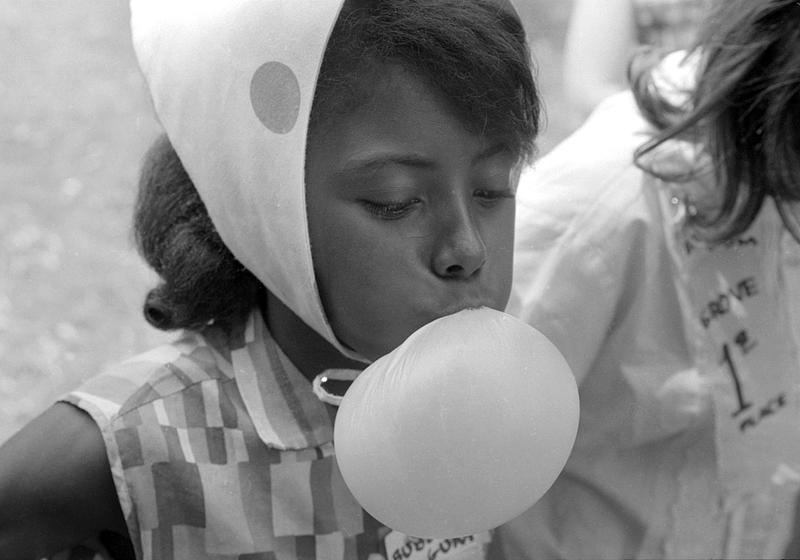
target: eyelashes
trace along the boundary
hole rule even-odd
[[[369,212],[383,219],[391,220],[402,218],[423,202],[421,199],[415,197],[407,200],[397,201],[380,201],[364,199],[359,199],[358,202]],[[488,208],[493,207],[503,200],[514,199],[516,195],[515,191],[510,189],[496,190],[478,189],[473,192],[473,196],[481,206]]]
[[[419,204],[423,201],[417,198],[413,198],[406,201],[384,201],[358,200],[370,213],[384,219],[397,219],[402,217],[409,213],[415,205]]]
[[[487,190],[482,189],[474,191],[473,195],[480,199],[481,199],[484,204],[492,205],[502,200],[509,199],[513,199],[517,196],[515,190],[510,189],[500,190]]]

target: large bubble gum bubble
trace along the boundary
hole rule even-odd
[[[466,310],[433,321],[412,334],[400,347],[370,365],[349,388],[337,412],[334,437],[337,461],[346,484],[365,510],[384,524],[407,535],[419,537],[454,537],[477,533],[498,526],[528,509],[547,491],[562,470],[574,444],[578,423],[578,394],[574,377],[563,356],[544,335],[508,314],[483,308]]]

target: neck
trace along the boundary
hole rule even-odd
[[[366,365],[343,356],[336,348],[310,327],[276,297],[271,292],[267,291],[265,315],[266,322],[272,336],[278,345],[291,361],[303,374],[308,380],[313,380],[315,376],[325,370],[334,368],[363,370]]]

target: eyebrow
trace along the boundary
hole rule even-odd
[[[396,165],[422,169],[433,169],[436,165],[435,160],[413,153],[378,152],[356,156],[348,160],[337,174],[367,173],[378,170],[390,165]],[[507,143],[499,142],[491,145],[474,156],[472,160],[473,165],[491,158],[499,154],[511,151]]]

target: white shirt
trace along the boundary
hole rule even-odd
[[[660,184],[633,165],[633,151],[647,138],[648,126],[638,114],[629,91],[605,100],[582,128],[538,162],[523,178],[519,190],[514,286],[508,310],[540,330],[559,347],[572,368],[580,387],[581,417],[576,445],[563,473],[538,505],[499,531],[507,558],[663,558],[780,557],[790,536],[800,469],[800,437],[792,437],[784,456],[782,441],[796,434],[800,420],[796,382],[800,378],[795,339],[779,323],[789,316],[749,328],[750,339],[728,345],[728,358],[760,337],[760,349],[780,350],[783,358],[763,357],[769,369],[781,368],[781,377],[782,405],[774,404],[757,429],[740,431],[743,420],[770,404],[757,375],[775,378],[774,372],[739,368],[739,393],[725,361],[716,356],[740,321],[753,321],[758,309],[789,309],[788,284],[800,285],[787,266],[787,248],[797,250],[769,205],[753,226],[760,245],[683,251],[680,224],[681,199],[677,187]],[[720,313],[704,328],[699,313],[713,298],[697,278],[723,278],[728,272],[714,269],[718,264],[755,267],[765,277],[739,279],[736,313]],[[726,407],[743,401],[749,407],[734,418]]]

